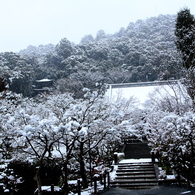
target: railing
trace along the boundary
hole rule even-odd
[[[99,177],[94,177],[93,180],[93,190],[92,194],[94,194],[94,195],[98,193],[99,192],[98,189],[98,180],[102,186],[103,184],[103,189],[100,190],[105,190],[109,188],[110,184],[110,172],[107,172],[105,173],[99,176],[101,177],[97,178]],[[77,183],[77,187],[78,191],[77,194],[80,195],[81,195],[81,182],[78,178]]]

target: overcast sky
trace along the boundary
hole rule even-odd
[[[41,44],[48,44],[50,43],[57,44],[61,39],[66,37],[71,42],[79,43],[82,37],[88,34],[91,34],[95,37],[98,30],[103,29],[108,35],[108,33],[112,34],[116,32],[122,27],[127,27],[130,22],[135,22],[139,19],[144,19],[161,14],[176,14],[181,8],[186,7],[190,8],[192,14],[195,14],[195,0],[0,0],[0,52],[11,51],[16,52],[26,48],[29,45],[33,45],[37,46]]]

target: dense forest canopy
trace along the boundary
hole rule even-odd
[[[22,93],[26,96],[32,95],[32,85],[35,80],[46,78],[53,79],[56,83],[57,88],[63,92],[67,91],[72,92],[78,91],[84,87],[93,88],[94,84],[98,82],[109,83],[117,83],[161,80],[176,79],[180,79],[182,71],[181,60],[174,43],[175,39],[174,31],[176,15],[159,15],[158,17],[154,17],[143,20],[139,20],[134,23],[130,22],[126,29],[122,28],[114,34],[107,34],[102,30],[98,30],[96,37],[88,35],[82,38],[81,42],[77,45],[64,38],[55,46],[51,44],[37,46],[39,47],[32,46],[20,51],[18,54],[10,52],[0,53],[0,63],[1,73],[4,77],[9,78],[10,86],[20,85],[19,86],[10,88],[15,92]],[[81,95],[75,93],[75,97]]]

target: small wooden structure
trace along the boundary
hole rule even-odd
[[[53,80],[49,79],[43,79],[41,80],[36,80],[34,87],[34,94],[36,95],[42,93],[50,93],[52,90],[53,84]]]

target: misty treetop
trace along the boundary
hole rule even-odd
[[[179,79],[181,76],[181,71],[182,67],[180,65],[181,61],[175,45],[175,36],[174,32],[176,16],[174,15],[159,15],[158,17],[154,17],[143,20],[139,20],[134,23],[130,22],[127,28],[122,28],[114,34],[106,34],[103,30],[97,31],[97,36],[87,35],[81,39],[81,42],[77,45],[64,38],[55,46],[51,44],[37,46],[39,47],[30,46],[26,49],[24,49],[17,54],[11,53],[1,53],[0,60],[1,69],[4,69],[3,73],[7,75],[6,68],[11,70],[17,67],[22,73],[24,68],[29,67],[30,69],[30,75],[25,77],[25,82],[29,84],[28,88],[12,89],[27,96],[32,95],[32,88],[29,86],[36,80],[46,78],[55,79],[58,90],[59,89],[71,91],[77,97],[81,95],[76,93],[85,87],[92,88],[92,83],[100,82],[115,83],[162,80],[175,79]],[[10,57],[15,59],[10,62]],[[8,74],[8,78],[13,77]],[[5,64],[5,60],[8,62]],[[89,75],[95,75],[93,77]],[[75,89],[73,86],[74,82]]]

